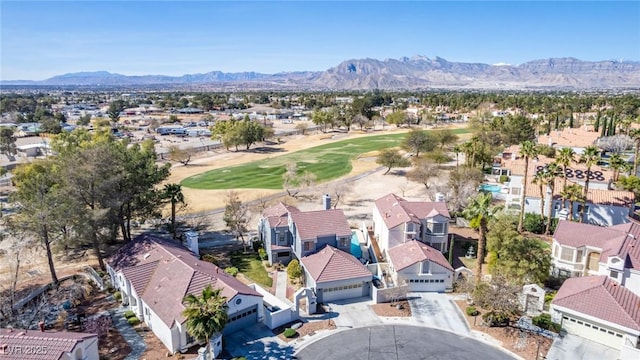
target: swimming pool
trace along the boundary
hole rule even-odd
[[[479,187],[479,191],[482,191],[496,193],[500,193],[502,188],[500,185],[490,184],[481,184]]]
[[[359,240],[356,232],[352,230],[351,247],[350,252],[354,257],[358,258],[358,259],[362,257],[362,252],[360,246]]]

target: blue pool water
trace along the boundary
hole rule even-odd
[[[351,253],[354,257],[358,258],[362,257],[362,253],[359,242],[358,237],[355,231],[352,232],[351,245]]]
[[[496,193],[500,193],[501,191],[501,187],[500,185],[490,184],[481,184],[479,188],[480,192],[481,191]]]

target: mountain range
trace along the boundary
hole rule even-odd
[[[412,89],[511,89],[515,90],[574,89],[603,89],[640,88],[640,61],[583,61],[573,58],[555,58],[536,60],[517,65],[451,62],[439,57],[414,56],[409,58],[378,60],[369,58],[348,60],[325,71],[307,71],[267,74],[252,72],[228,73],[216,71],[178,76],[152,75],[130,76],[103,71],[70,73],[39,81],[3,80],[0,85],[114,87],[144,87],[221,88],[269,89],[340,90],[363,90],[378,89],[389,90]]]

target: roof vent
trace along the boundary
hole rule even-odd
[[[146,260],[150,255],[150,253],[146,253],[143,258]]]

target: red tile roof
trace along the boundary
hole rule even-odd
[[[300,258],[302,265],[311,276],[316,283],[344,280],[365,277],[372,277],[372,273],[357,259],[352,255],[328,245],[320,251],[314,254]]]
[[[590,183],[607,183],[613,179],[613,173],[610,169],[599,166],[592,166],[590,169],[594,178],[590,179]],[[522,156],[517,159],[503,160],[502,163],[502,168],[510,170],[512,175],[524,176],[525,160]],[[540,154],[536,159],[529,159],[529,164],[528,175],[532,177],[538,171],[539,167],[543,167],[551,163],[555,162],[555,158],[549,158]],[[572,177],[576,170],[580,170],[584,173],[587,169],[584,163],[578,163],[574,162],[567,168],[572,170],[571,175]],[[578,155],[575,159],[579,159]]]
[[[76,346],[84,341],[98,341],[97,334],[69,332],[42,331],[14,329],[0,329],[0,358],[28,360],[53,360],[61,359],[65,353],[68,353],[74,350]],[[36,349],[43,349],[42,354],[37,353]],[[8,346],[5,350],[3,355],[3,346]],[[27,353],[27,349],[35,350]]]
[[[262,212],[262,217],[267,219],[271,228],[279,227],[288,225],[288,214],[301,211],[297,208],[280,202],[273,206],[266,209]]]
[[[292,220],[295,224],[297,232],[302,240],[315,239],[319,237],[335,235],[337,237],[351,236],[352,232],[343,211],[339,209],[332,209],[328,210],[324,210],[304,212],[291,213]]]
[[[410,202],[394,194],[389,194],[375,201],[375,205],[383,219],[388,229],[392,229],[401,224],[412,222],[420,225],[422,219],[426,219],[438,215],[438,214],[448,218],[450,217],[448,210],[445,202]]]
[[[540,135],[538,138],[538,143],[544,145],[552,145],[555,147],[576,147],[583,148],[595,144],[596,141],[600,136],[599,132],[586,130],[582,128],[565,128],[560,131],[551,131],[549,136],[545,135]]]
[[[147,235],[142,235],[120,249],[108,260],[109,265],[116,270],[132,276],[130,280],[138,295],[160,318],[168,327],[172,326],[174,321],[181,323],[185,320],[182,315],[183,306],[182,301],[187,294],[199,294],[208,284],[215,288],[221,288],[223,296],[230,300],[238,294],[257,296],[261,295],[235,278],[229,275],[212,263],[200,260],[192,253],[175,242]]]
[[[567,279],[559,290],[552,302],[553,305],[559,306],[629,328],[636,330],[640,330],[640,297],[607,276],[592,276],[588,277],[580,277]]]
[[[402,270],[420,262],[429,261],[439,265],[451,271],[454,271],[452,267],[441,252],[417,240],[412,240],[395,246],[388,250],[390,261],[393,265],[396,271]]]
[[[635,196],[633,192],[626,191],[589,188],[587,195],[587,203],[624,207],[629,207],[635,203]],[[540,189],[539,185],[533,183],[533,177],[530,177],[527,182],[527,197],[540,198]],[[554,200],[562,201],[559,193],[562,191],[564,179],[562,178],[556,178],[554,184]],[[568,179],[567,184],[570,185],[576,184],[583,188],[583,186]]]

